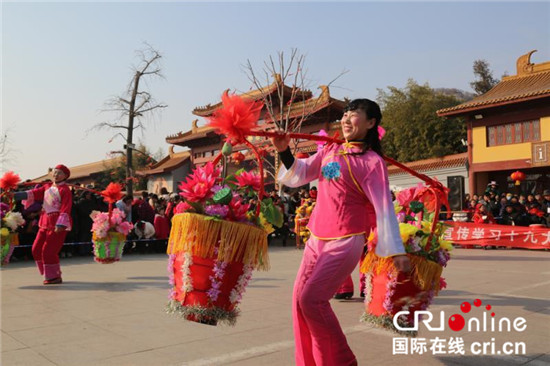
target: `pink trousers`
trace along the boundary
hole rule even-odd
[[[52,230],[41,228],[38,232],[32,247],[32,253],[39,271],[47,280],[61,277],[61,273],[59,261],[59,253],[63,246],[64,241],[67,234],[67,231],[56,232]]]
[[[328,241],[324,241],[311,236],[306,245],[301,263],[294,286],[293,299],[293,321],[296,351],[295,355],[296,365],[318,366],[333,365],[337,366],[356,365],[357,361],[349,346],[338,321],[330,305],[329,301],[345,279],[350,275],[359,261],[362,253],[365,241],[364,235],[358,235],[347,238]]]

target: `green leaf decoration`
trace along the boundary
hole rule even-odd
[[[417,213],[423,210],[424,208],[424,204],[418,201],[413,201],[411,202],[410,202],[409,206],[412,212]]]
[[[279,228],[282,227],[284,219],[283,215],[276,207],[273,203],[272,198],[267,198],[262,201],[261,206],[261,211],[264,216],[269,223]]]
[[[204,209],[202,205],[201,204],[197,202],[193,202],[186,200],[185,200],[196,212],[201,214],[204,213]]]
[[[231,189],[226,187],[227,188],[223,188],[216,193],[213,197],[213,201],[217,204],[223,204],[225,205],[230,203],[232,199],[232,194]]]
[[[405,221],[407,222],[411,221],[415,221],[417,220],[413,217],[409,215],[406,215],[405,217]]]
[[[430,212],[426,213],[424,217],[424,221],[427,221],[432,222],[434,220],[435,212]]]
[[[237,180],[234,174],[231,174],[227,176],[224,181],[225,184],[231,184],[235,185],[236,182],[237,184]]]
[[[220,217],[216,216],[206,216],[202,219],[209,221],[215,221],[220,222],[218,221],[223,221]]]

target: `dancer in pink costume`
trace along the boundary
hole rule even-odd
[[[45,278],[43,284],[45,285],[62,283],[61,273],[59,259],[59,253],[63,245],[67,233],[71,230],[72,224],[71,216],[72,200],[72,194],[65,181],[70,175],[70,171],[65,165],[59,164],[52,171],[54,182],[26,192],[17,192],[14,197],[19,200],[26,199],[25,207],[28,207],[36,201],[43,201],[42,210],[39,221],[39,230],[32,247],[32,253],[39,271]]]
[[[329,301],[360,260],[366,240],[365,236],[373,225],[372,218],[365,208],[369,203],[374,207],[378,232],[377,254],[382,257],[392,257],[396,268],[405,272],[410,271],[410,264],[400,237],[398,224],[392,202],[386,165],[382,157],[378,131],[381,115],[379,105],[367,99],[356,99],[347,106],[341,122],[343,135],[347,142],[341,145],[331,144],[307,159],[294,159],[289,148],[290,137],[271,138],[284,164],[278,172],[278,182],[291,187],[297,187],[319,179],[317,203],[309,222],[308,227],[312,234],[306,245],[294,286],[293,297],[293,317],[296,352],[295,357],[296,365],[356,365],[357,361],[347,342]]]

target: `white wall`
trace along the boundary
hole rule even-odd
[[[469,179],[467,170],[465,166],[455,167],[451,168],[439,169],[428,171],[423,171],[419,172],[431,178],[437,178],[445,186],[447,186],[447,176],[463,176],[465,179],[465,194],[469,193]],[[394,186],[402,188],[408,188],[414,186],[423,181],[407,173],[402,174],[395,174],[389,176],[390,186]]]

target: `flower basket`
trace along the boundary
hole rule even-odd
[[[97,263],[108,264],[116,262],[120,260],[122,256],[126,238],[126,235],[118,232],[109,231],[106,237],[99,238],[94,232],[93,236],[92,236],[94,259]]]
[[[369,251],[362,265],[362,270],[365,274],[365,311],[361,320],[383,328],[389,329],[403,335],[416,336],[416,332],[403,332],[396,329],[393,323],[394,316],[398,311],[409,310],[409,315],[399,317],[398,324],[403,327],[409,327],[413,325],[414,313],[419,310],[426,310],[440,290],[440,282],[443,266],[419,256],[408,254],[413,270],[409,275],[396,271],[391,258],[381,258]]]
[[[369,251],[361,265],[361,272],[365,273],[365,312],[362,317],[363,321],[391,330],[402,335],[411,336],[417,336],[417,331],[402,331],[397,329],[394,324],[394,316],[401,311],[408,311],[407,315],[400,315],[397,319],[398,325],[403,328],[414,326],[415,312],[421,310],[426,310],[440,290],[446,286],[445,281],[441,276],[444,268],[450,258],[451,243],[444,240],[445,225],[437,221],[441,201],[446,202],[446,193],[445,189],[436,190],[420,186],[397,193],[396,212],[400,222],[399,226],[401,237],[411,263],[411,272],[407,274],[397,271],[391,257],[383,258],[376,255],[374,250],[377,243],[376,231],[370,234],[368,242]]]
[[[92,230],[92,236],[94,259],[97,263],[108,264],[120,261],[125,243],[126,237],[133,227],[132,223],[125,221],[125,213],[116,208],[113,209],[112,206],[118,196],[120,196],[121,185],[114,183],[110,183],[107,188],[102,193],[106,198],[109,203],[109,212],[92,211],[90,215],[93,221]]]
[[[0,201],[0,218],[1,223],[0,234],[0,243],[1,247],[0,250],[1,254],[0,263],[2,266],[8,264],[9,262],[15,246],[19,245],[19,238],[16,230],[20,227],[25,224],[25,220],[23,218],[21,213],[13,211],[13,202],[10,198],[9,204]],[[0,185],[1,189],[6,189],[5,184],[1,182],[6,179],[6,175],[10,178],[10,172],[7,172],[0,180]],[[7,190],[8,192],[10,190],[9,186]],[[2,194],[6,194],[5,190]]]
[[[8,264],[12,254],[15,246],[19,245],[18,233],[10,233],[6,236],[2,235],[0,236],[1,244],[1,255],[0,262],[2,266]]]
[[[188,320],[213,325],[223,323],[234,325],[239,312],[238,307],[254,268],[267,270],[269,266],[267,250],[267,232],[262,228],[244,223],[225,220],[214,220],[209,216],[186,212],[174,215],[172,223],[172,228],[168,244],[169,264],[168,268],[172,289],[166,312],[177,314]]]

